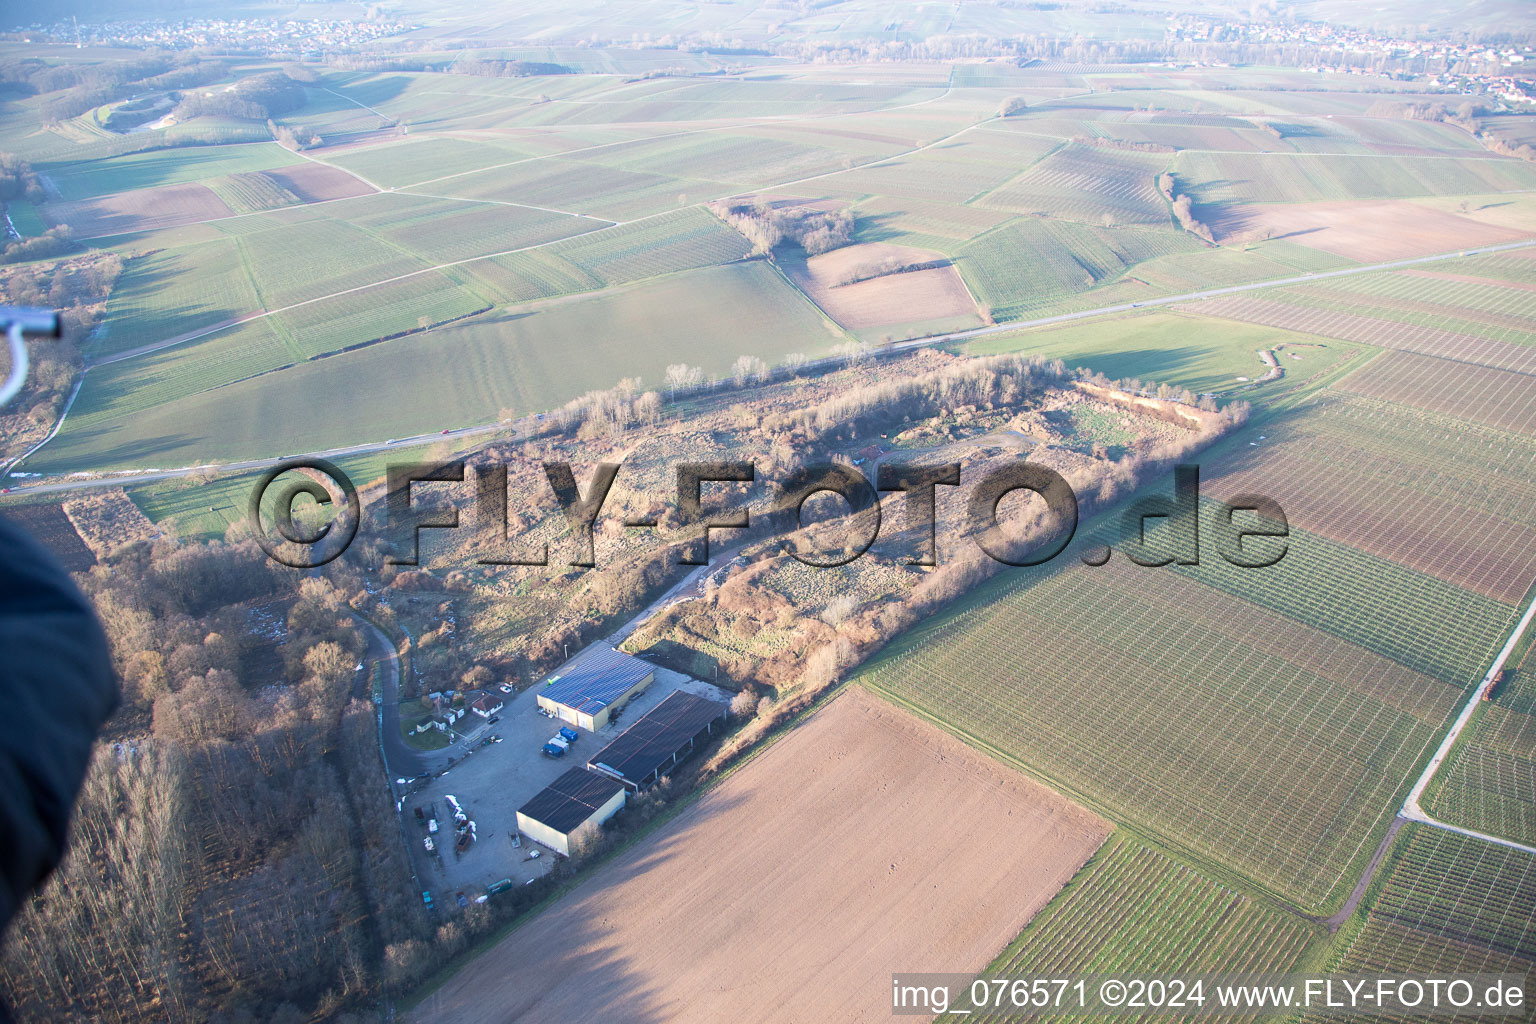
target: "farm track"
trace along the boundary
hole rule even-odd
[[[1533,600],[1479,685],[1473,691],[1456,720],[1407,797],[1400,813],[1401,817],[1443,830],[1525,852],[1536,854],[1536,847],[1505,838],[1454,825],[1434,818],[1422,809],[1420,800],[1429,784],[1448,758],[1453,747],[1496,678],[1536,617],[1536,600]]]
[[[1022,321],[1015,321],[897,343],[890,349],[901,351],[954,343],[997,334],[1059,324],[1134,310],[1185,303],[1214,297],[1295,285],[1320,280],[1536,247],[1535,239],[1408,259],[1307,274],[1114,305]],[[278,460],[263,458],[230,463],[190,466],[172,470],[126,471],[107,477],[16,487],[14,491],[38,494],[183,477],[210,469],[228,471],[259,469],[274,465]],[[501,255],[541,248],[552,243],[541,243],[499,253],[453,261],[242,318],[236,323],[244,323],[318,302]],[[398,441],[363,443],[307,454],[317,457],[372,453],[395,447],[478,435],[502,429],[501,423],[452,430],[448,435],[423,435]],[[228,329],[226,324],[123,353],[89,365],[86,369],[156,352]],[[80,390],[79,383],[49,437],[11,463],[5,470],[11,472],[58,434]],[[832,364],[832,359],[811,363],[810,370]],[[601,227],[574,237],[596,234],[611,228]],[[642,220],[665,215],[655,214]]]

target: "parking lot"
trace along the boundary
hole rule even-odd
[[[585,762],[635,720],[679,688],[725,702],[732,696],[726,691],[669,669],[657,668],[654,683],[626,707],[621,721],[593,733],[584,729],[565,757],[549,758],[540,749],[565,724],[546,717],[537,707],[535,687],[509,698],[493,724],[472,715],[463,722],[467,753],[442,775],[403,786],[401,817],[410,842],[413,865],[422,886],[447,910],[461,888],[471,900],[488,885],[506,877],[521,885],[545,873],[556,855],[525,838],[514,848],[517,809],[562,773]],[[476,827],[476,841],[460,856],[453,851],[453,815],[445,797],[452,793]],[[417,806],[426,814],[435,809],[440,831],[433,836],[437,851],[428,854],[422,841],[429,830],[414,817]],[[487,738],[495,736],[502,741],[485,744]]]

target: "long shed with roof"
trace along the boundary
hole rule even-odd
[[[561,667],[558,673],[550,676],[537,694],[537,703],[561,720],[584,729],[595,731],[607,723],[612,712],[642,692],[654,681],[655,669],[649,663],[605,645],[593,645]]]
[[[727,723],[728,705],[681,690],[672,693],[591,758],[587,767],[622,783],[630,791],[638,792],[647,789]]]

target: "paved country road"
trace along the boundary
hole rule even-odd
[[[892,350],[903,351],[963,341],[996,334],[1075,321],[1138,309],[1158,307],[1241,293],[1520,249],[1536,246],[1536,240],[1526,240],[1413,258],[1148,299],[1022,321],[1010,322],[903,342],[891,346]],[[233,472],[263,469],[279,463],[280,459],[262,458],[234,462],[165,469],[126,471],[95,477],[48,478],[37,483],[23,483],[13,477],[6,480],[12,494],[38,495],[179,478],[206,471]],[[374,453],[396,447],[405,448],[450,439],[460,439],[532,425],[536,417],[527,417],[512,424],[495,423],[380,442],[367,442],[310,453],[306,457],[330,457]],[[6,471],[14,472],[25,460],[48,443],[62,425],[63,417],[50,437],[11,463]],[[804,369],[814,371],[839,364],[840,358],[829,357],[809,362]]]

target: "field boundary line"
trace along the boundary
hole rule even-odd
[[[944,99],[953,92],[953,70],[944,91],[926,99],[888,107],[876,107],[869,111],[833,112],[822,114],[790,114],[749,117],[722,124],[694,127],[659,135],[614,141],[557,153],[539,154],[507,162],[417,181],[401,187],[410,188],[489,170],[494,170],[539,160],[568,157],[613,147],[714,132],[736,130],[775,124],[793,124],[844,117],[859,113],[885,113],[918,107]],[[687,120],[666,122],[615,122],[580,125],[584,129],[608,127],[629,128],[657,123],[686,124]],[[789,182],[763,187],[780,187],[797,182]],[[910,155],[912,150],[897,156]]]
[[[354,98],[348,96],[328,86],[320,85],[320,90],[329,93],[370,112],[379,117],[388,124],[398,123],[398,119],[392,117]]]
[[[398,194],[456,202],[498,205],[544,212],[576,218],[586,219],[600,222],[610,226],[617,226],[627,222],[619,221],[576,212],[511,201],[442,195],[412,191],[413,185],[402,188],[393,188],[386,190]]]
[[[1494,681],[1536,617],[1536,600],[1532,600],[1502,649],[1480,682],[1474,689],[1454,723],[1409,793],[1400,812],[1402,817],[1425,825],[1529,853],[1536,854],[1536,847],[1513,840],[1445,822],[1431,816],[1420,806],[1420,800],[1429,784],[1444,764],[1456,742],[1493,685]]]
[[[859,670],[872,663],[873,658],[859,667],[848,683],[864,687],[889,703],[932,724],[1025,776],[1070,799],[1144,843],[1164,852],[1208,875],[1213,880],[1222,880],[1246,888],[1250,897],[1261,896],[1266,902],[1311,924],[1322,924],[1325,920],[1304,909],[1300,901],[1239,870],[1183,845],[1176,838],[1139,823],[1126,820],[1122,814],[1107,807],[1104,803],[1023,760],[997,747],[966,729],[938,716],[875,682]],[[956,600],[965,601],[967,594]]]
[[[1139,309],[1193,302],[1205,298],[1308,282],[1329,277],[1346,276],[1465,257],[1536,247],[1536,239],[1532,239],[1403,260],[1237,285],[1202,292],[1153,298],[1023,321],[1008,322],[895,343],[888,350],[894,352],[961,342],[997,334],[1065,323]],[[165,343],[156,343],[91,364],[82,371],[81,380],[90,369],[195,341],[231,327],[314,303],[479,261],[542,248],[554,243],[544,242],[500,252],[471,257],[418,270],[276,309],[253,313],[232,324],[227,322]],[[366,442],[337,449],[352,453],[382,450],[386,444]],[[151,470],[159,479],[189,474],[204,466],[175,470]],[[57,425],[53,435],[11,463],[7,473],[33,454],[58,433]],[[566,238],[577,238],[614,229],[614,225],[597,227]],[[624,223],[633,224],[675,211],[666,211]],[[253,465],[267,465],[272,460],[246,460]],[[492,424],[472,429],[491,430],[499,425]],[[1211,316],[1191,307],[1190,314]],[[1360,342],[1361,348],[1377,348]],[[77,486],[101,486],[83,482]],[[54,489],[66,489],[55,483]]]

